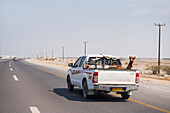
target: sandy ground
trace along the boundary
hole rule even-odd
[[[147,70],[148,67],[152,65],[156,65],[158,64],[157,61],[158,63],[157,59],[147,58],[143,59],[145,58],[141,59],[135,59],[133,67],[133,69],[138,69],[140,73],[140,76],[143,77],[148,78],[152,78],[164,80],[170,80],[170,75],[169,77],[165,77],[162,75],[167,75],[165,72],[161,71],[161,75],[163,76],[160,76],[152,74],[152,71],[151,70]],[[170,59],[161,59],[161,65],[166,65],[170,66]],[[123,67],[125,68],[128,64],[129,63],[129,59],[121,59]]]
[[[156,75],[153,75],[151,70],[149,70],[145,69],[152,65],[157,65],[157,59],[149,59],[145,58],[147,59],[135,59],[133,67],[133,69],[138,69],[140,73],[141,78],[142,77],[149,78],[161,79],[170,80],[170,75],[169,77],[165,77]],[[68,65],[68,63],[74,63],[76,60],[76,58],[68,59],[64,59],[64,62],[63,59],[58,58],[53,61],[51,60],[39,59],[27,59],[27,61],[35,63],[38,63],[50,66],[56,66],[54,67],[67,70],[70,68],[66,65]],[[166,65],[170,66],[170,59],[161,59],[161,65]],[[125,69],[126,68],[129,62],[129,59],[121,59],[122,65]],[[162,76],[163,75],[166,75],[166,73],[161,71]]]
[[[157,59],[145,58],[147,59],[135,59],[133,67],[134,69],[138,69],[141,74],[149,74],[147,75],[152,74],[152,71],[150,70],[146,70],[147,67],[153,65],[157,65],[158,64],[157,61],[158,63]],[[161,65],[166,65],[170,66],[170,59],[161,59]],[[129,62],[129,59],[122,59],[122,64],[125,66],[127,66]],[[166,74],[166,73],[161,71],[162,74]]]
[[[170,76],[166,77],[163,76],[153,75],[151,70],[146,70],[147,67],[153,65],[157,65],[157,59],[135,59],[135,61],[132,69],[138,69],[140,73],[140,77],[142,78],[155,79],[166,81],[169,81],[170,83]],[[53,60],[37,59],[26,59],[26,61],[36,64],[41,64],[39,65],[47,66],[53,68],[59,69],[67,71],[70,67],[68,67],[68,63],[73,63],[77,60],[76,58],[68,59],[64,59],[64,62],[63,59],[58,58],[56,59],[52,61]],[[161,65],[166,65],[170,66],[170,59],[162,59],[161,61]],[[121,59],[122,65],[125,69],[128,64],[129,62],[129,59]],[[160,72],[164,75],[166,75],[166,73],[164,72]]]
[[[49,67],[63,70],[67,71],[70,67],[67,66],[68,62],[67,64],[67,61],[64,62],[60,60],[53,60],[55,61],[50,60],[38,59],[26,59],[25,61],[36,64],[45,66]],[[73,63],[75,61],[74,59]]]

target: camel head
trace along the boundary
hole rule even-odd
[[[135,57],[129,56],[130,62],[135,62],[133,61],[137,58]]]

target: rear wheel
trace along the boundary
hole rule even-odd
[[[89,98],[88,91],[89,93],[87,82],[88,81],[84,80],[83,85],[83,96],[85,99]]]
[[[67,86],[69,90],[69,91],[73,91],[74,87],[71,83],[70,77],[68,75],[67,80]]]
[[[127,99],[131,96],[127,93],[129,92],[125,92],[121,93],[121,95],[123,99]]]

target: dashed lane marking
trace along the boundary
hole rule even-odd
[[[14,69],[10,68],[11,71]]]
[[[19,80],[16,75],[13,75],[13,77],[15,81],[19,81]]]
[[[142,105],[155,109],[166,113],[170,113],[170,111],[165,110],[151,105],[147,104],[144,103],[133,99],[127,99],[129,100]],[[30,67],[32,67],[39,70],[46,72],[50,74],[52,74],[62,78],[66,79],[66,77],[56,74],[52,73],[42,69],[32,66]],[[112,92],[110,94],[120,97],[121,97],[121,96]],[[22,61],[22,63],[23,63],[23,62]],[[24,64],[25,64],[25,63],[24,62]],[[27,64],[26,63],[26,65],[27,65]]]
[[[9,65],[11,65],[11,62],[9,62]]]
[[[40,112],[37,107],[30,107],[31,112],[34,113],[40,113]]]

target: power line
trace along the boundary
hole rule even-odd
[[[158,46],[159,44],[158,51],[158,73],[160,76],[160,48],[161,34],[161,27],[166,25],[164,24],[159,24],[161,23],[157,24],[155,22],[155,26],[158,26],[159,28],[159,39]]]
[[[104,41],[117,39],[124,38],[128,37],[127,36],[128,34],[128,36],[137,32],[141,32],[142,30],[146,30],[147,28],[147,30],[151,28],[152,26],[150,23],[149,25],[138,28],[134,29],[130,31],[119,34],[111,37],[103,38],[96,39],[92,40],[87,40],[90,42],[95,42]]]
[[[142,30],[146,30],[147,28],[147,30],[151,28],[152,25],[150,23],[149,25],[142,27],[134,29],[130,31],[119,34],[111,37],[109,37],[105,38],[107,37],[103,38],[105,37],[96,39],[90,38],[92,39],[87,41],[90,42],[91,43],[92,42],[96,42],[94,43],[99,42],[103,41],[101,42],[106,41],[117,39],[126,38],[127,36],[128,34],[128,36],[137,32],[141,32]],[[67,47],[74,47],[78,45],[79,44],[81,43],[77,42],[75,43],[74,43],[64,46]]]

